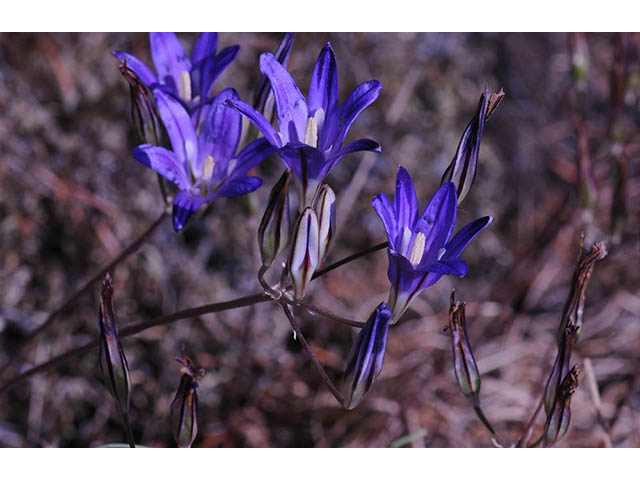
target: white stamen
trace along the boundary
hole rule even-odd
[[[443,256],[446,252],[446,249],[444,248],[440,248],[438,252],[437,260],[439,261]]]
[[[411,240],[412,235],[412,231],[407,227],[404,227],[401,240],[400,247],[399,251],[404,255],[408,248]]]
[[[321,129],[323,125],[325,117],[325,113],[324,109],[320,108],[314,113],[314,116],[316,123],[318,129]]]
[[[309,117],[308,120],[305,133],[305,142],[306,144],[315,148],[317,147],[318,137],[318,128],[315,117]]]
[[[425,247],[425,235],[419,231],[415,236],[414,240],[409,253],[409,260],[412,265],[418,265],[422,259]]]
[[[195,146],[192,142],[187,140],[184,143],[185,154],[187,162],[191,162],[194,157],[195,153]]]
[[[214,166],[215,164],[213,156],[210,155],[205,158],[202,175],[204,181],[208,182],[211,178],[213,174]]]
[[[189,72],[183,70],[180,75],[179,84],[179,94],[182,99],[190,103],[192,94],[191,91],[191,78]]]

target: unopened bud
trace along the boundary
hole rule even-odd
[[[160,145],[161,141],[160,134],[161,130],[160,126],[161,124],[150,88],[143,83],[132,69],[128,67],[126,61],[119,66],[121,73],[128,83],[130,88],[131,112],[131,117],[133,122],[137,129],[140,136],[144,143],[150,143],[156,145]]]
[[[552,409],[562,382],[565,377],[569,373],[572,348],[576,339],[577,331],[576,327],[567,327],[564,337],[563,343],[558,348],[558,352],[555,360],[554,365],[546,385],[544,394],[545,402],[545,411],[548,415]]]
[[[579,371],[577,365],[574,365],[564,378],[560,386],[557,397],[553,405],[552,409],[547,415],[547,419],[545,423],[543,437],[544,439],[543,444],[545,447],[552,446],[563,438],[567,431],[569,426],[571,415],[570,405],[572,396],[577,388]]]
[[[455,290],[451,295],[451,299],[449,315],[449,327],[451,331],[455,374],[458,384],[462,392],[466,396],[474,396],[478,395],[481,385],[481,380],[478,368],[472,352],[466,329],[465,304],[455,301]]]
[[[105,279],[102,284],[102,288],[98,322],[100,339],[100,348],[99,357],[100,365],[107,387],[114,398],[122,414],[126,415],[129,411],[131,386],[128,364],[118,336],[117,322],[113,299],[113,284],[110,276],[107,272]]]
[[[179,447],[190,448],[196,437],[198,429],[197,422],[197,387],[199,387],[199,382],[205,373],[204,369],[196,367],[190,358],[183,354],[181,358],[175,359],[184,366],[181,369],[182,375],[176,395],[171,405],[171,421],[174,437],[176,442]]]
[[[278,254],[288,245],[291,225],[288,195],[288,191],[291,174],[290,170],[286,170],[279,180],[274,186],[271,191],[266,209],[264,213],[258,231],[258,238],[262,262],[264,266],[269,267]]]
[[[329,185],[324,184],[321,188],[319,195],[316,202],[315,209],[317,213],[319,226],[319,265],[323,262],[328,252],[330,244],[336,233],[336,208],[335,206],[336,198],[335,194]]]
[[[307,286],[311,280],[314,272],[318,265],[318,254],[319,250],[318,239],[319,230],[317,217],[314,211],[311,207],[307,207],[301,214],[294,230],[293,239],[289,261],[289,266],[290,274],[294,290],[294,295],[295,299],[299,299],[303,298]]]
[[[360,332],[350,351],[344,379],[344,407],[349,410],[355,408],[370,389],[383,367],[389,322],[391,314],[387,304],[383,302],[373,312]]]
[[[456,186],[458,205],[462,202],[471,189],[475,178],[479,152],[485,121],[488,120],[501,101],[505,94],[502,89],[498,92],[494,94],[489,94],[486,86],[484,92],[480,98],[477,111],[473,118],[467,126],[464,131],[455,154],[451,162],[445,171],[441,180],[441,184],[450,181],[454,182]]]

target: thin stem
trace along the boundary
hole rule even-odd
[[[93,276],[61,306],[50,314],[42,324],[31,332],[23,343],[19,346],[17,350],[0,369],[0,376],[5,372],[14,359],[18,357],[34,339],[39,334],[52,324],[52,322],[71,306],[80,298],[90,290],[94,283],[104,278],[105,274],[111,270],[119,263],[124,260],[140,248],[150,237],[161,224],[168,212],[165,209],[149,228],[144,232],[132,243],[118,254],[114,259],[101,269]]]
[[[526,444],[531,437],[533,425],[537,416],[541,409],[544,403],[544,394],[543,394],[534,412],[526,425],[523,433],[517,443],[518,447],[526,447]]]
[[[328,311],[322,309],[312,304],[301,301],[303,300],[296,301],[285,299],[285,302],[293,306],[299,306],[313,313],[318,314],[327,318],[353,327],[360,328],[364,327],[365,323],[353,320],[343,317],[334,314]]]
[[[312,362],[325,383],[338,402],[342,405],[345,403],[342,395],[327,374],[310,347],[300,329],[288,305],[283,301],[279,301],[296,335],[303,347],[308,357]]]
[[[130,448],[135,448],[136,446],[131,427],[128,413],[123,413],[122,417],[123,423],[127,438]]]
[[[474,395],[473,402],[473,409],[476,415],[485,427],[492,435],[494,444],[499,447],[503,447],[507,445],[497,432],[495,430],[489,421],[486,417],[481,407],[478,395]]]
[[[382,249],[388,247],[388,241],[387,241],[368,248],[362,251],[357,252],[331,264],[328,266],[320,270],[317,270],[313,275],[312,279],[319,277],[341,266],[348,263],[361,257]]]
[[[181,319],[194,317],[200,315],[234,309],[270,301],[270,297],[263,293],[257,293],[250,295],[237,298],[229,301],[205,305],[200,307],[175,312],[171,314],[158,317],[150,320],[137,323],[121,329],[118,334],[121,339],[127,337],[156,326],[169,324]],[[55,357],[48,361],[35,366],[7,381],[0,389],[0,395],[7,391],[18,384],[25,379],[31,376],[80,356],[96,348],[99,344],[99,340],[93,340],[84,345]]]

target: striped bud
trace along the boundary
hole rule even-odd
[[[483,95],[481,95],[476,113],[465,129],[461,138],[455,154],[451,162],[445,171],[441,180],[441,184],[451,181],[455,183],[457,193],[458,205],[462,202],[471,189],[475,178],[480,145],[483,133],[484,125],[501,101],[505,94],[502,89],[497,93],[493,94],[489,94],[486,86]]]
[[[546,385],[544,394],[545,402],[545,412],[549,414],[553,406],[563,380],[569,372],[572,349],[576,340],[577,330],[575,327],[568,327],[565,333],[563,342],[558,348],[558,352],[555,360],[554,365]]]
[[[330,244],[336,233],[336,208],[335,206],[336,198],[335,194],[329,185],[324,184],[321,189],[315,205],[315,210],[317,214],[319,227],[319,255],[319,265],[323,262],[328,252]]]
[[[178,389],[171,406],[171,420],[172,428],[175,440],[178,446],[184,448],[190,448],[196,437],[198,429],[197,424],[197,388],[200,384],[199,382],[205,373],[204,369],[196,367],[190,358],[183,354],[181,358],[175,359],[184,366],[181,369],[182,375]]]
[[[314,211],[311,207],[307,207],[302,213],[295,227],[293,237],[293,242],[288,265],[294,290],[294,296],[296,300],[303,298],[307,286],[311,280],[314,272],[318,265],[318,257],[319,249],[318,240],[319,230],[317,217]]]
[[[129,411],[131,386],[128,364],[118,336],[116,316],[113,299],[113,286],[111,276],[107,273],[102,285],[101,298],[98,317],[100,349],[99,354],[100,367],[109,391],[113,396],[122,414],[127,415]]]
[[[291,225],[288,195],[288,191],[291,174],[290,170],[286,170],[279,180],[274,186],[271,191],[267,206],[261,221],[258,231],[258,239],[262,262],[264,266],[269,267],[277,256],[288,244]]]
[[[348,363],[344,378],[344,407],[349,410],[355,408],[372,386],[375,380],[382,370],[385,352],[388,329],[391,313],[387,304],[383,302],[373,312],[360,332],[350,351]]]
[[[451,301],[449,315],[449,327],[451,331],[455,374],[458,384],[462,392],[466,396],[477,396],[480,390],[481,382],[479,371],[469,343],[466,327],[465,308],[465,303],[455,302],[455,290],[451,295]]]
[[[543,434],[543,444],[546,448],[552,446],[563,438],[567,431],[569,426],[571,415],[570,405],[571,399],[578,385],[579,368],[575,364],[564,378],[562,382],[556,399],[550,412],[548,412]]]

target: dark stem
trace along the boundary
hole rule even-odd
[[[312,279],[319,277],[341,266],[348,263],[361,257],[382,249],[388,247],[388,242],[384,242],[379,244],[378,244],[361,251],[348,256],[336,262],[335,262],[324,268],[315,272],[313,275]]]
[[[543,394],[534,412],[526,425],[523,433],[517,443],[517,447],[526,447],[526,444],[530,438],[533,431],[533,425],[537,416],[541,409],[544,403],[544,394]]]
[[[494,442],[498,447],[503,447],[507,445],[504,441],[496,432],[489,421],[486,417],[481,407],[478,395],[474,395],[473,402],[473,409],[476,415],[488,431],[492,434]]]
[[[52,324],[52,322],[71,306],[80,298],[90,290],[94,283],[103,279],[107,272],[111,271],[116,265],[128,257],[141,247],[161,224],[168,212],[164,210],[151,226],[132,243],[118,254],[118,256],[101,269],[93,276],[61,306],[50,314],[43,323],[29,334],[26,339],[10,357],[0,370],[0,376],[5,372],[14,359],[18,357],[34,339],[39,334]]]
[[[322,309],[312,304],[301,301],[303,300],[295,301],[284,299],[287,303],[293,306],[299,306],[313,313],[318,314],[327,318],[353,327],[360,328],[364,327],[365,323],[364,322],[360,322],[336,315],[328,311]]]
[[[118,334],[121,339],[127,337],[156,326],[169,324],[178,320],[197,316],[209,313],[213,313],[248,306],[259,303],[270,301],[270,297],[263,293],[257,293],[225,302],[215,303],[176,312],[149,320],[137,323],[121,329]],[[25,379],[33,375],[82,355],[96,348],[99,344],[99,340],[94,340],[82,346],[59,355],[46,362],[39,364],[8,380],[0,389],[0,395],[7,391],[18,384]]]
[[[302,345],[308,357],[312,362],[325,383],[338,402],[342,405],[344,404],[343,396],[338,390],[335,385],[329,377],[324,369],[311,349],[300,329],[288,305],[283,301],[279,301],[298,339]]]
[[[122,417],[123,423],[127,438],[130,448],[135,448],[136,446],[129,420],[129,416],[128,413],[123,413]]]

